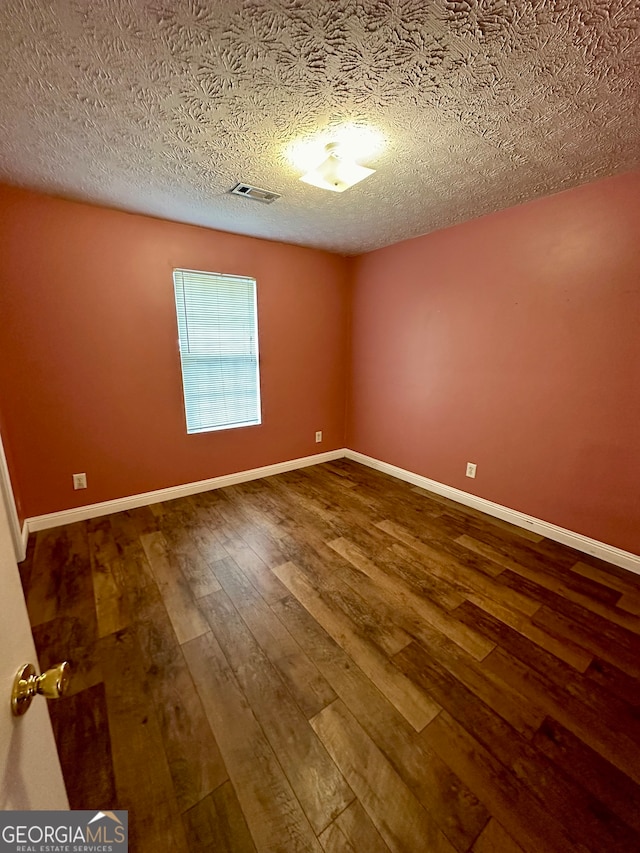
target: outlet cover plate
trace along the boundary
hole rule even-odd
[[[77,474],[73,474],[73,487],[75,490],[87,488],[87,482],[86,473],[79,473]]]

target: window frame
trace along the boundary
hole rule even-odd
[[[257,281],[253,276],[232,274],[203,270],[197,270],[178,267],[172,270],[174,306],[177,331],[177,340],[180,362],[183,408],[187,435],[193,435],[260,426],[262,422],[262,406],[259,338],[258,297]],[[185,373],[185,358],[202,359],[222,358],[224,356],[187,354],[182,352],[184,342],[181,336],[181,321],[180,310],[183,312],[184,324],[188,323],[187,304],[185,298],[185,278],[178,284],[177,274],[198,276],[204,278],[210,277],[215,287],[215,282],[238,280],[243,283],[251,283],[253,290],[253,326],[251,330],[252,351],[251,358],[255,357],[255,400],[256,420],[231,423],[220,423],[210,426],[190,427],[190,423],[197,419],[192,414],[190,418],[188,401],[189,397]],[[181,309],[178,304],[179,296],[180,287],[184,307]],[[233,375],[230,371],[229,376]]]

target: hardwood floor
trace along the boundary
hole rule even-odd
[[[71,697],[49,705],[72,808],[128,808],[132,851],[393,853],[604,853],[640,851],[640,577],[348,461],[339,461],[32,535],[22,576],[41,667],[70,658],[75,672]]]

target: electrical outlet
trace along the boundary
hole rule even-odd
[[[73,488],[76,490],[83,489],[87,489],[87,480],[86,473],[80,473],[76,474],[73,474]]]
[[[468,462],[466,468],[466,476],[471,478],[475,478],[476,476],[477,465],[474,463]]]
[[[323,435],[322,431],[316,431],[315,435],[315,439],[316,443],[318,443],[322,442]]]

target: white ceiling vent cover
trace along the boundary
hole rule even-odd
[[[280,194],[243,183],[239,183],[229,191],[230,193],[248,198],[265,203],[269,204],[281,197]]]

